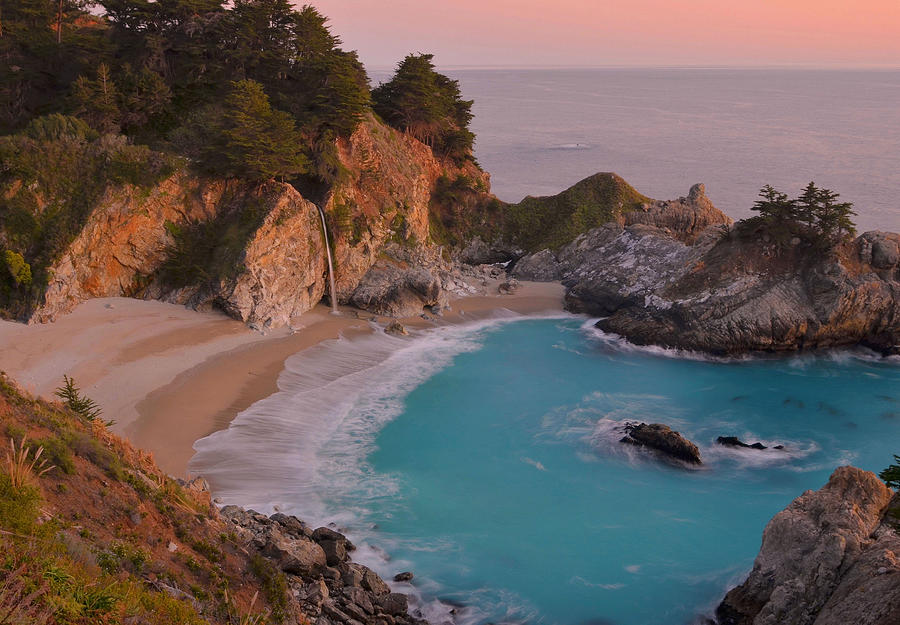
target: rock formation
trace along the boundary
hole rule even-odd
[[[570,310],[602,317],[597,327],[624,336],[632,342],[726,354],[760,351],[773,352],[863,344],[884,353],[898,353],[900,342],[900,234],[869,232],[826,253],[796,239],[786,250],[763,238],[734,235],[723,225],[729,221],[704,198],[702,186],[695,186],[687,199],[651,205],[645,214],[626,214],[625,225],[615,221],[585,233],[557,251],[547,249],[519,259],[512,271],[518,279],[561,280],[567,286],[567,306]]]
[[[51,269],[52,279],[27,320],[47,323],[91,297],[134,296],[180,303],[199,309],[214,307],[259,329],[277,328],[315,305],[327,291],[324,239],[316,205],[289,184],[272,181],[260,184],[199,178],[182,170],[148,189],[126,185],[108,188],[100,201],[91,209],[85,225]],[[334,248],[337,299],[382,315],[405,316],[420,314],[425,306],[440,306],[446,302],[445,285],[451,269],[430,237],[429,208],[436,180],[448,171],[463,171],[486,189],[489,177],[470,163],[461,167],[438,160],[425,145],[370,118],[363,121],[349,138],[338,140],[338,154],[345,173],[322,200]],[[179,233],[205,225],[220,238],[210,240],[201,267],[169,267]],[[172,281],[172,271],[190,273],[191,279]]]
[[[840,467],[822,489],[805,493],[772,519],[764,531],[761,549],[747,580],[729,592],[716,611],[719,625],[894,625],[900,622],[900,497],[894,494],[873,474],[851,467]]]
[[[768,447],[759,442],[749,444],[742,441],[738,438],[733,436],[721,436],[716,439],[716,443],[720,445],[732,447],[747,448],[749,449],[764,450]],[[780,449],[784,448],[780,445],[775,447],[775,449]]]
[[[294,517],[278,513],[270,517],[234,506],[226,506],[219,512],[222,517],[234,524],[240,540],[257,553],[271,561],[285,574],[300,613],[316,625],[348,624],[377,625],[392,623],[399,625],[420,625],[426,622],[410,613],[408,595],[394,592],[374,571],[363,565],[351,561],[350,554],[356,547],[339,532],[323,527],[313,530]],[[397,575],[400,581],[410,581],[412,573],[405,572]]]
[[[700,452],[697,446],[669,427],[663,424],[628,424],[625,428],[626,435],[619,442],[648,448],[661,453],[666,457],[690,464],[697,465],[702,464]]]

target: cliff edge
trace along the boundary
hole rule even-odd
[[[837,468],[823,489],[806,492],[773,518],[764,531],[761,548],[748,579],[728,593],[716,612],[719,625],[894,625],[900,621],[900,495],[895,495],[872,473],[851,467]]]

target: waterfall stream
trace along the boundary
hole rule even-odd
[[[321,220],[328,264],[328,269],[330,294],[332,313],[336,314],[338,312],[337,307],[337,302],[332,255],[329,240],[325,214],[322,208],[317,205]]]

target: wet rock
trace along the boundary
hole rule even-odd
[[[717,443],[724,446],[747,448],[759,450],[765,450],[767,447],[758,442],[752,444],[748,444],[733,436],[721,436],[716,439]]]
[[[362,587],[377,595],[381,595],[389,593],[390,589],[386,583],[373,571],[363,566],[363,578],[361,583]]]
[[[266,532],[256,540],[257,544],[261,543],[260,552],[285,572],[297,575],[310,575],[321,572],[325,567],[327,562],[325,551],[316,543],[307,539],[292,539],[286,536],[278,528],[269,528]]]
[[[511,295],[518,291],[521,285],[517,280],[513,278],[500,284],[498,287],[498,293],[502,295]]]
[[[397,582],[409,582],[414,578],[414,574],[411,572],[402,572],[395,575],[393,579]]]
[[[389,614],[399,616],[408,614],[408,599],[407,595],[399,593],[390,593],[383,596],[378,600],[383,611]]]
[[[664,424],[642,424],[629,424],[625,426],[626,435],[622,438],[620,442],[649,448],[659,452],[668,457],[691,464],[701,465],[701,456],[697,446]]]

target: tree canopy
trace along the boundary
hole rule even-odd
[[[759,199],[751,209],[759,213],[758,220],[779,239],[789,236],[804,235],[820,242],[832,245],[857,233],[852,218],[855,214],[852,203],[838,201],[841,195],[828,189],[817,187],[814,182],[810,182],[798,197],[794,199],[766,184],[759,192]]]
[[[373,90],[372,94],[375,110],[386,122],[431,146],[440,155],[449,157],[459,162],[470,159],[475,135],[468,129],[472,118],[471,107],[474,102],[462,99],[459,83],[436,71],[431,54],[408,55],[398,66],[392,79]]]

